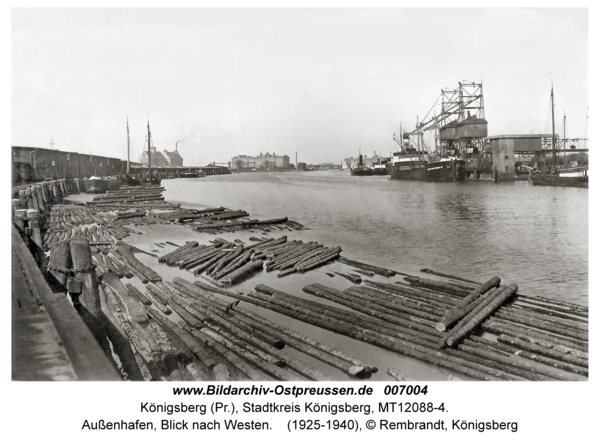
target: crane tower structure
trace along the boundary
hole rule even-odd
[[[412,146],[435,160],[449,156],[458,157],[467,161],[467,170],[471,172],[476,170],[481,171],[491,167],[491,156],[486,148],[487,124],[485,113],[482,83],[460,81],[457,88],[443,88],[440,95],[426,116],[421,122],[417,121],[416,128],[408,134]],[[435,145],[431,148],[426,145],[423,136],[424,132],[434,130]]]

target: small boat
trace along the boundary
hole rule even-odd
[[[352,163],[350,170],[351,176],[370,176],[374,175],[374,171],[370,164],[363,164],[363,155],[359,154],[358,164]]]
[[[161,185],[161,178],[152,174],[151,153],[151,134],[149,124],[149,119],[148,122],[147,128],[148,134],[148,174],[139,181],[143,185]]]
[[[180,177],[185,178],[191,178],[206,177],[206,173],[203,171],[198,171],[196,172],[187,172],[185,173]]]
[[[556,165],[556,143],[554,119],[554,102],[553,85],[551,91],[552,126],[552,148],[554,160],[554,167],[545,173],[538,173],[533,175],[531,179],[532,184],[538,186],[576,187],[585,188],[589,188],[588,179],[588,167],[580,167],[569,169],[564,169],[560,170]]]
[[[106,193],[109,189],[109,181],[99,177],[93,176],[88,179],[84,180],[85,186],[85,193]]]
[[[126,175],[122,177],[122,183],[128,186],[140,186],[141,184],[139,180],[132,177],[130,167],[130,140],[129,136],[128,117],[127,120],[127,155],[128,153],[127,160],[127,166]]]
[[[380,176],[387,175],[388,171],[385,163],[381,163],[381,159],[379,164],[363,163],[363,155],[359,153],[359,160],[358,164],[352,163],[350,167],[351,176]]]

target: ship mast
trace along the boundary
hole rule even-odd
[[[148,135],[148,168],[149,182],[151,185],[151,176],[152,178],[151,171],[151,137],[149,125],[149,119],[148,121],[147,129]]]
[[[566,168],[566,146],[567,142],[566,135],[566,114],[564,114],[563,117],[563,168]]]
[[[127,175],[131,174],[130,173],[130,142],[129,133],[128,120],[128,116],[127,118]]]
[[[554,110],[554,98],[553,89],[553,85],[552,83],[551,92],[551,99],[552,121],[552,147],[553,157],[554,167],[556,167],[556,148],[555,131]]]

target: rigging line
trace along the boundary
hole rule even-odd
[[[442,96],[442,94],[440,94],[425,116],[423,119],[424,120],[426,120],[428,116],[432,110],[438,103],[440,99]]]

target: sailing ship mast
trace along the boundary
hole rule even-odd
[[[553,89],[553,85],[552,83],[551,90],[551,99],[552,121],[552,145],[553,157],[554,167],[556,167],[556,148],[555,131],[554,110],[554,98]]]
[[[128,116],[127,118],[127,175],[131,174],[130,173],[130,142],[129,133],[128,120]]]
[[[149,183],[151,184],[152,175],[151,172],[151,137],[149,123],[149,119],[148,122],[147,128],[148,134],[148,169]]]

